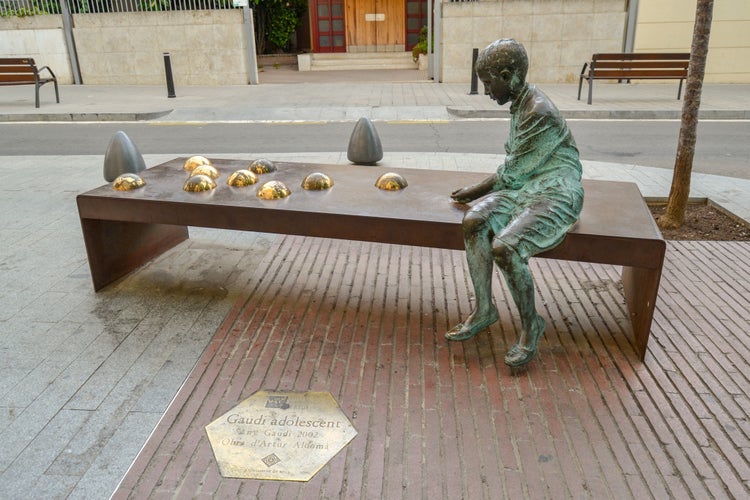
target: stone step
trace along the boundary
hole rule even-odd
[[[384,69],[415,69],[417,66],[413,60],[410,52],[396,52],[392,53],[353,53],[331,54],[311,54],[310,65],[310,71],[320,70],[328,71],[335,70],[361,70]]]

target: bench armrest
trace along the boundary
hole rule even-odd
[[[44,66],[38,69],[38,73],[40,73],[44,70],[47,70],[50,74],[52,77],[52,78],[56,80],[56,77],[53,71],[47,66]]]
[[[587,78],[586,74],[586,70],[589,64],[587,61],[586,63],[584,63],[580,74],[579,77],[578,94],[577,99],[580,100],[581,91],[582,87],[582,83],[584,78]]]

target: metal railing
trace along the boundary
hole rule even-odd
[[[62,14],[61,2],[67,2],[69,11],[74,14],[122,12],[191,10],[234,9],[232,0],[0,0],[0,17],[15,16],[22,17],[34,15],[55,14]]]

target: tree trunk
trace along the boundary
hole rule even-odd
[[[708,50],[714,0],[697,0],[695,21],[685,93],[683,98],[682,119],[671,187],[665,214],[658,219],[658,225],[662,228],[669,229],[679,228],[684,222],[686,209],[690,191],[691,174],[696,142],[699,109]]]

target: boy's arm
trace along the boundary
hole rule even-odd
[[[451,193],[451,198],[455,201],[461,203],[467,203],[477,199],[495,190],[497,178],[496,173],[491,175],[479,183],[458,189]]]

